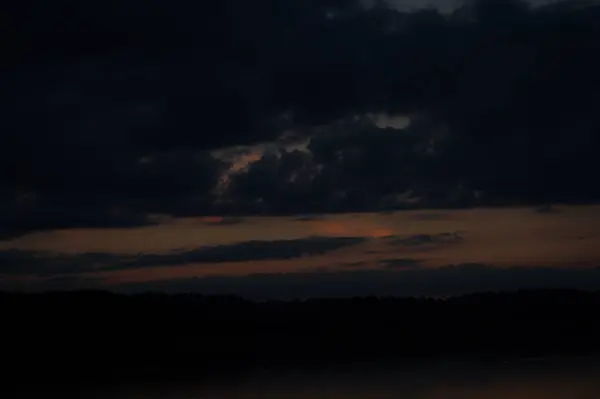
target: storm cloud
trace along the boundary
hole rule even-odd
[[[191,2],[182,0],[118,1],[33,0],[12,5],[2,16],[4,62],[0,70],[0,130],[0,200],[9,214],[14,208],[23,220],[52,212],[27,229],[103,224],[82,213],[108,214],[115,210],[134,215],[137,225],[149,214],[299,213],[399,209],[409,207],[460,207],[496,204],[598,201],[600,188],[592,183],[599,168],[600,93],[600,6],[595,2],[563,1],[535,7],[518,0],[472,1],[454,9],[417,9],[379,2],[372,6],[358,0],[296,1],[290,0]],[[219,148],[276,141],[284,133],[308,142],[306,150],[268,153],[225,184],[221,178],[230,165],[210,153]],[[384,128],[368,123],[370,114],[387,114],[410,118],[409,127]],[[14,234],[16,228],[7,227],[6,235]]]

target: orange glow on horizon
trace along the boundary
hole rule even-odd
[[[312,229],[316,235],[337,236],[356,236],[372,238],[379,238],[394,235],[394,230],[380,225],[377,221],[361,220],[321,220],[312,222]]]
[[[224,220],[225,219],[221,216],[204,216],[206,217],[201,217],[200,220],[202,223],[211,224],[215,224],[222,223]]]

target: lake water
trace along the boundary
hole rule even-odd
[[[600,360],[588,359],[553,359],[545,360],[479,364],[470,364],[451,362],[397,367],[372,365],[368,367],[340,370],[325,370],[317,372],[284,372],[266,371],[233,379],[193,384],[166,385],[150,384],[123,386],[100,391],[93,388],[87,392],[79,391],[80,397],[98,399],[305,399],[386,399],[391,398],[414,399],[600,399]]]

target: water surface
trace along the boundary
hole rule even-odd
[[[483,364],[447,362],[423,365],[396,367],[374,365],[365,367],[342,370],[325,370],[309,372],[287,372],[265,371],[246,376],[205,383],[172,385],[149,384],[125,386],[85,396],[103,399],[256,399],[386,399],[390,398],[415,399],[568,399],[600,399],[600,361],[593,359],[551,359],[543,360]]]

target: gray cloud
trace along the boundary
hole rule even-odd
[[[392,236],[384,238],[389,244],[394,246],[417,247],[435,244],[447,244],[458,243],[464,240],[464,232],[454,232],[450,233],[428,234],[422,234],[405,237],[399,236]]]
[[[296,221],[303,222],[307,222],[324,220],[324,217],[319,215],[308,215],[306,216],[301,216],[296,218]]]
[[[447,213],[436,213],[431,212],[427,213],[422,213],[415,215],[414,214],[414,219],[418,220],[429,221],[443,220],[448,218],[451,216]]]
[[[423,8],[434,7],[445,12],[450,12],[463,5],[466,1],[458,0],[386,0],[389,5],[401,10],[407,10]],[[556,0],[528,0],[529,3],[535,6],[539,6],[553,2]]]
[[[301,239],[266,241],[251,241],[234,244],[200,248],[178,254],[154,255],[142,255],[138,257],[107,268],[111,270],[120,269],[140,268],[158,266],[180,265],[190,263],[216,263],[282,259],[289,259],[323,254],[343,247],[357,245],[367,239],[359,237],[313,237]]]
[[[344,268],[353,269],[363,268],[362,267],[367,265],[369,263],[366,261],[355,261],[353,262],[349,262],[342,264],[343,269]]]
[[[227,166],[206,152],[180,150],[144,155],[115,153],[112,158],[96,158],[93,153],[79,153],[77,148],[72,148],[73,154],[60,155],[43,152],[35,162],[40,162],[39,168],[23,170],[22,177],[29,180],[30,189],[15,188],[2,190],[0,181],[0,236],[10,237],[34,231],[65,228],[94,227],[134,227],[152,224],[149,214],[166,213],[176,216],[183,216],[211,211],[214,198],[212,191],[222,170]],[[111,148],[102,147],[107,143],[89,143],[99,152],[111,152]],[[35,151],[45,151],[45,149],[36,147]],[[40,164],[45,156],[47,164]]]
[[[386,259],[378,260],[378,263],[385,269],[408,269],[420,266],[421,261],[420,260],[405,258],[392,258]]]
[[[77,255],[70,255],[10,250],[0,252],[0,276],[38,275],[43,277],[59,275],[75,275],[81,273],[150,268],[154,267],[183,265],[191,263],[210,263],[241,262],[263,260],[289,259],[323,254],[344,247],[356,245],[367,239],[359,237],[311,237],[302,239],[267,241],[251,241],[234,244],[205,247],[187,251],[162,254],[140,254],[136,256],[129,256],[104,253],[88,253]]]
[[[106,265],[112,264],[116,262],[123,261],[127,257],[104,253],[88,253],[77,255],[68,255],[44,252],[35,252],[12,249],[0,252],[0,276],[8,277],[34,275],[41,277],[48,277],[64,275],[75,275],[98,270]]]
[[[182,215],[249,213],[297,213],[401,209],[409,207],[462,207],[518,203],[591,202],[600,200],[600,187],[592,183],[599,168],[598,56],[600,5],[567,1],[532,9],[520,0],[470,0],[466,6],[446,15],[434,9],[406,12],[382,6],[365,8],[362,0],[249,2],[240,0],[195,3],[184,0],[141,2],[137,0],[80,2],[76,0],[33,0],[7,8],[3,32],[7,39],[0,45],[6,61],[0,71],[0,131],[0,201],[31,229],[102,224],[80,214],[91,208],[98,213],[122,208],[143,216],[155,212]],[[310,140],[309,153],[289,152],[276,159],[270,153],[233,181],[223,201],[215,205],[215,187],[225,166],[207,154],[212,149],[271,141],[291,130],[298,137]],[[404,129],[379,129],[354,116],[381,113],[411,117],[411,125]],[[80,209],[75,216],[64,210],[54,219],[43,215],[60,207]],[[24,211],[19,201],[30,194],[32,211]]]
[[[203,221],[204,224],[214,226],[226,226],[237,225],[246,223],[246,219],[239,217],[218,217],[214,218],[209,218]]]
[[[87,206],[79,204],[72,204],[72,206],[45,203],[21,204],[13,202],[0,210],[0,239],[12,239],[33,232],[55,229],[78,228],[131,228],[156,224],[147,214],[136,213],[126,209],[109,209],[99,206]]]

